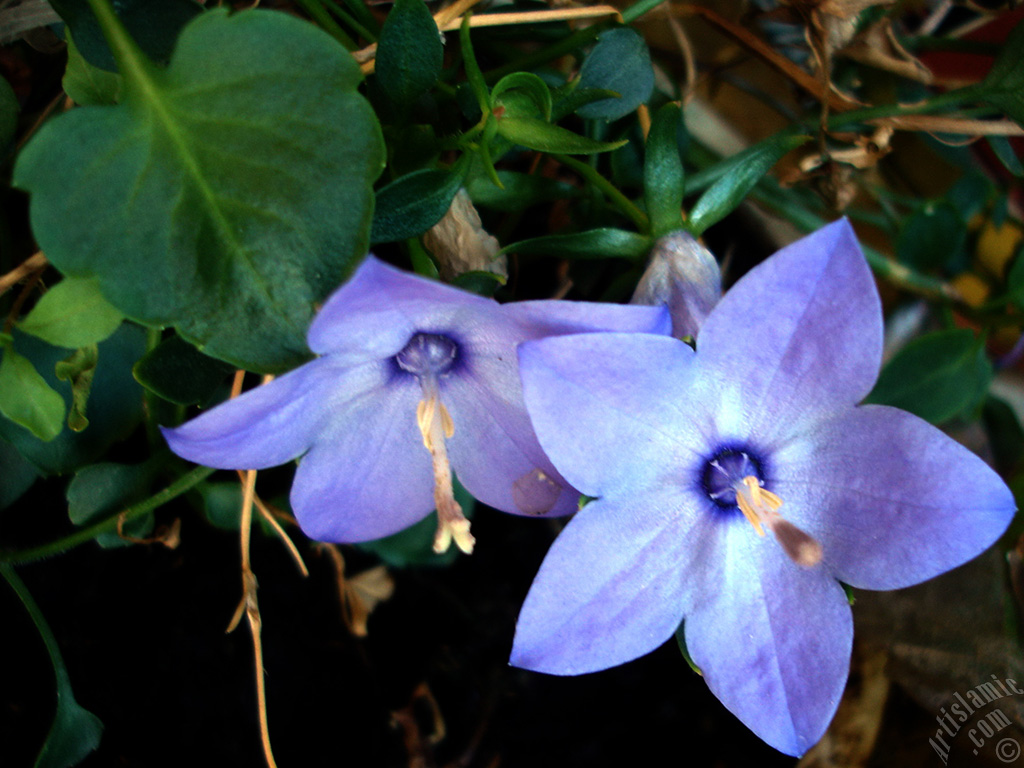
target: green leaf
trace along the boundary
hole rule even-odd
[[[1024,456],[1024,430],[1013,408],[1005,401],[989,394],[983,403],[982,418],[992,451],[996,469],[1002,473],[1010,473]]]
[[[497,175],[503,186],[499,187],[482,175],[473,175],[466,181],[466,189],[475,205],[503,211],[518,211],[536,204],[580,196],[580,190],[568,183],[537,175],[505,170],[499,170]]]
[[[67,275],[98,278],[105,296],[128,317],[153,326],[172,325],[207,353],[252,371],[282,371],[308,358],[305,336],[315,305],[342,282],[365,254],[372,206],[371,184],[384,162],[379,127],[366,101],[355,91],[362,77],[353,59],[331,37],[307,23],[278,12],[244,11],[230,16],[220,9],[201,14],[183,31],[168,69],[159,71],[135,52],[121,30],[116,38],[125,46],[125,100],[120,106],[78,108],[47,123],[22,152],[15,169],[16,184],[31,191],[31,218],[35,236],[51,261]]]
[[[165,400],[180,405],[205,404],[235,369],[228,364],[202,354],[192,345],[175,335],[164,340],[135,364],[133,374],[139,383]]]
[[[424,169],[404,176],[382,188],[377,194],[376,205],[370,239],[372,243],[392,242],[418,236],[438,222],[448,210],[462,182],[463,174],[454,167],[450,170]]]
[[[203,11],[203,7],[192,0],[114,0],[114,9],[131,36],[150,59],[159,62],[166,62],[170,57],[178,35],[188,22]],[[51,4],[71,30],[82,54],[90,64],[108,72],[117,72],[116,63],[95,16],[87,0],[51,0]]]
[[[988,74],[979,87],[984,100],[997,107],[1019,124],[1024,125],[1024,23],[1019,22],[1006,38],[1001,51]]]
[[[5,78],[0,77],[0,151],[5,151],[15,138],[20,110],[20,105],[14,90]]]
[[[488,110],[490,102],[490,95],[482,72],[477,62],[472,44],[469,24],[471,14],[465,13],[460,28],[460,43],[468,84],[476,100],[481,112]]]
[[[474,270],[457,275],[452,281],[452,285],[466,291],[487,297],[492,297],[499,288],[506,284],[508,278],[499,274],[481,270]]]
[[[200,484],[197,488],[202,496],[205,516],[214,527],[224,530],[238,530],[240,526],[240,514],[242,498],[242,491],[241,484],[237,482],[207,482]]]
[[[18,328],[51,344],[73,349],[98,343],[111,335],[121,324],[124,316],[105,299],[101,292],[97,278],[84,278],[68,277],[47,291],[27,316],[18,323]]]
[[[499,107],[505,107],[505,116],[521,116],[512,106],[515,102],[509,98],[512,93],[518,93],[524,95],[532,106],[532,116],[539,114],[543,120],[550,121],[552,116],[552,94],[546,83],[538,76],[532,73],[524,72],[516,72],[504,77],[496,83],[491,92],[491,101],[492,109],[497,111]]]
[[[143,413],[142,389],[131,376],[131,365],[146,351],[146,332],[137,326],[125,324],[110,338],[98,345],[99,358],[89,399],[89,427],[80,433],[64,429],[55,439],[44,441],[9,421],[0,418],[0,437],[12,443],[24,457],[46,474],[63,474],[91,462],[105,453],[112,443],[126,436],[139,422]],[[31,361],[48,385],[59,393],[69,408],[73,399],[70,387],[57,379],[54,368],[69,355],[66,349],[51,346],[38,339],[16,332],[14,340],[14,351]]]
[[[984,399],[993,375],[992,365],[985,353],[984,344],[968,329],[954,329],[931,333],[909,343],[885,366],[874,388],[864,402],[890,405],[911,412],[935,424],[940,424],[960,415],[974,410]]]
[[[436,23],[423,0],[396,0],[383,25],[376,54],[376,75],[379,86],[394,106],[403,109],[433,86],[439,76],[443,61],[443,48]]]
[[[520,254],[538,254],[575,259],[582,259],[616,257],[632,259],[642,258],[650,251],[651,243],[650,238],[625,230],[610,228],[600,228],[577,233],[544,236],[521,241],[505,247],[501,252],[512,252]]]
[[[26,429],[38,439],[47,442],[52,440],[62,431],[65,412],[64,400],[44,379],[29,360],[16,352],[10,343],[3,351],[0,361],[0,412],[8,419]]]
[[[113,105],[120,101],[123,85],[123,79],[119,74],[98,68],[86,61],[75,45],[71,33],[66,31],[68,61],[62,83],[63,88],[67,95],[76,103],[83,106],[94,106]]]
[[[913,211],[906,220],[896,240],[896,254],[899,261],[918,270],[937,269],[952,263],[961,252],[967,237],[967,227],[957,208],[950,202],[926,202]]]
[[[585,118],[613,120],[628,114],[647,101],[653,91],[654,74],[647,45],[637,32],[627,27],[608,30],[600,36],[597,44],[585,59],[580,71],[580,87],[605,89],[617,92],[620,97],[593,102],[578,109],[576,113]]]
[[[679,153],[678,132],[682,122],[682,111],[678,105],[669,102],[655,114],[647,140],[644,162],[644,196],[647,212],[650,218],[652,235],[658,237],[681,228],[683,224],[681,212],[684,188],[684,177],[682,161]]]
[[[75,699],[65,672],[64,680],[58,675],[56,713],[46,741],[37,758],[34,768],[69,768],[79,763],[99,746],[103,729],[103,725],[99,718],[79,705]]]
[[[147,497],[159,470],[165,460],[166,455],[159,455],[141,464],[132,465],[107,462],[90,465],[76,472],[68,486],[66,493],[69,519],[75,526],[83,526],[95,521],[119,509],[125,508]],[[123,532],[136,537],[148,535],[153,525],[153,515],[150,513],[130,522]],[[115,532],[101,533],[95,540],[101,547],[108,548],[126,546],[131,543]]]
[[[691,210],[687,227],[693,235],[698,236],[734,210],[783,155],[808,141],[809,137],[784,134],[769,138],[734,156],[720,164],[721,175],[701,196]]]
[[[1013,146],[1007,137],[1003,136],[987,136],[986,140],[993,152],[1006,169],[1008,171],[1015,176],[1020,177],[1024,176],[1024,166],[1019,158],[1018,158]]]
[[[82,432],[89,424],[86,414],[87,405],[98,360],[98,349],[95,344],[77,350],[65,360],[58,362],[55,366],[55,374],[59,380],[69,382],[71,386],[71,402],[67,422],[69,428],[75,432]]]
[[[497,121],[497,130],[499,134],[513,143],[529,149],[552,153],[573,154],[589,154],[614,150],[628,142],[624,140],[615,142],[601,142],[572,132],[566,129],[535,118],[519,117],[505,117]]]
[[[0,477],[4,478],[0,486],[0,510],[4,510],[24,494],[39,476],[39,471],[18,452],[16,448],[5,440],[0,439]]]

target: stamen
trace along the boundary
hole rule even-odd
[[[777,511],[784,504],[778,496],[762,487],[759,478],[747,475],[735,488],[737,505],[746,518],[754,527],[759,536],[764,536],[763,525],[770,529],[787,555],[797,564],[804,567],[812,567],[821,561],[823,554],[821,544],[804,531],[783,518]]]
[[[435,382],[429,383],[429,378],[423,381],[425,399],[419,402],[417,408],[417,422],[426,448],[431,453],[434,476],[434,499],[438,517],[438,527],[432,547],[437,554],[447,550],[453,541],[460,550],[467,554],[471,554],[476,541],[470,532],[470,526],[454,496],[451,469],[444,440],[454,435],[454,423],[448,411],[440,399]]]

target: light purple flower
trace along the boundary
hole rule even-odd
[[[310,327],[308,345],[320,357],[175,429],[163,430],[171,449],[182,457],[214,468],[263,469],[300,457],[290,500],[301,528],[313,539],[342,542],[368,541],[398,532],[438,509],[439,527],[434,549],[444,551],[452,540],[467,553],[474,543],[467,522],[452,495],[452,468],[465,488],[479,500],[502,511],[531,515],[564,515],[576,510],[578,495],[553,467],[538,444],[523,403],[515,350],[519,342],[560,334],[605,330],[668,333],[670,321],[664,309],[559,301],[533,301],[503,304],[394,269],[369,256],[351,280],[330,297]]]
[[[929,579],[978,555],[1005,531],[1015,509],[1013,496],[997,475],[975,455],[919,418],[891,407],[858,404],[872,388],[882,359],[882,316],[876,287],[849,225],[841,220],[782,250],[739,281],[707,317],[696,338],[696,352],[675,338],[627,334],[569,336],[526,343],[519,349],[526,402],[541,444],[565,479],[596,499],[572,519],[553,544],[521,609],[511,663],[550,674],[579,674],[612,667],[650,652],[683,626],[688,650],[715,695],[763,740],[783,752],[800,756],[821,737],[835,712],[847,678],[852,642],[852,613],[840,581],[862,589],[897,589]]]

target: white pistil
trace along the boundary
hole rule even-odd
[[[783,518],[777,511],[782,505],[782,500],[775,494],[761,487],[760,481],[755,476],[746,476],[735,488],[737,505],[747,519],[754,527],[759,536],[764,536],[763,526],[768,528],[774,535],[788,556],[797,564],[804,567],[813,567],[821,561],[823,554],[821,544],[804,531]]]
[[[417,422],[423,438],[424,445],[431,454],[434,474],[434,497],[438,518],[438,528],[434,539],[433,548],[436,553],[445,552],[453,541],[460,550],[467,554],[471,554],[476,541],[470,532],[470,524],[454,497],[451,470],[444,439],[454,436],[454,424],[448,411],[440,399],[436,384],[428,378],[423,379],[424,399],[417,405]]]

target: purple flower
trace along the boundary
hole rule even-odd
[[[474,543],[467,522],[452,495],[452,468],[468,491],[481,501],[502,511],[530,515],[563,515],[577,510],[578,491],[569,487],[541,450],[524,407],[515,351],[520,342],[552,335],[605,330],[667,333],[670,322],[664,309],[559,301],[529,301],[505,305],[394,269],[369,256],[351,280],[328,299],[309,330],[308,345],[320,357],[175,429],[163,430],[171,449],[182,457],[214,468],[263,469],[300,457],[290,499],[301,528],[313,539],[343,542],[370,541],[406,528],[437,508],[440,522],[434,548],[443,552],[452,540],[467,553]]]
[[[921,582],[975,557],[997,539],[1014,515],[1014,498],[999,477],[976,456],[918,417],[886,406],[857,405],[871,390],[881,362],[882,320],[877,289],[849,225],[841,220],[784,249],[738,282],[711,312],[697,334],[696,352],[676,338],[627,334],[569,336],[526,343],[519,349],[526,402],[541,444],[565,479],[596,499],[572,519],[553,544],[522,607],[511,657],[514,665],[562,676],[606,669],[656,649],[683,624],[688,651],[716,696],[762,739],[783,752],[800,756],[821,737],[834,713],[847,680],[852,641],[852,614],[841,582],[863,589],[895,589]]]

